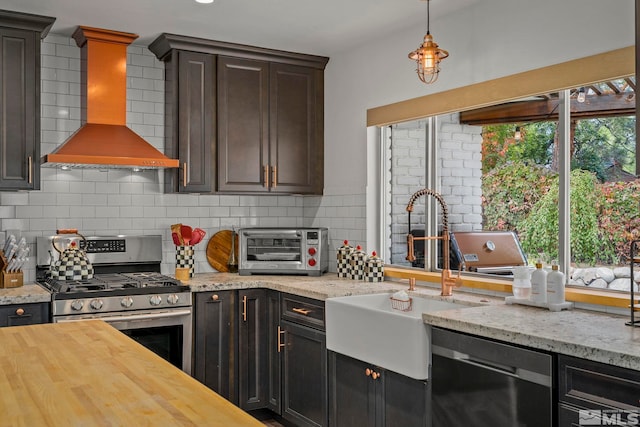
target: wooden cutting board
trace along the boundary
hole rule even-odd
[[[227,264],[231,250],[231,244],[233,232],[232,230],[221,230],[213,235],[210,239],[207,245],[206,254],[209,264],[219,272],[228,272]],[[239,242],[237,232],[235,235],[235,250],[236,258],[239,262],[238,254]]]

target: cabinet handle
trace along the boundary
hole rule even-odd
[[[272,169],[272,175],[273,173],[272,180],[272,187],[275,188],[277,187],[277,166],[273,166]]]
[[[183,177],[182,175],[183,181],[183,187],[186,187],[187,185],[187,164],[185,161],[183,164]]]
[[[265,188],[269,188],[269,167],[268,165],[264,165],[263,167],[264,175],[264,186]]]
[[[214,301],[218,301],[219,300],[219,296],[217,294],[213,294],[215,295],[212,295],[211,299]]]
[[[285,331],[280,328],[282,327],[278,326],[277,328],[278,338],[278,343],[277,352],[280,353],[282,348],[286,345],[282,342],[281,338],[285,333]]]
[[[313,311],[309,309],[299,308],[292,308],[292,310],[293,312],[301,314],[306,316],[307,315]]]
[[[247,320],[247,295],[243,296],[243,306],[242,317],[244,322],[248,321]]]
[[[28,183],[31,184],[33,183],[33,161],[32,156],[28,156]]]
[[[25,311],[23,308],[18,308],[15,313],[16,315],[20,316],[24,315]]]

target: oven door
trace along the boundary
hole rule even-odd
[[[115,313],[68,316],[54,316],[54,322],[66,322],[96,319],[103,320],[190,375],[191,373],[192,320],[192,308],[182,308],[170,310],[154,310],[123,313]]]

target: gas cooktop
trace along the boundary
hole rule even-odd
[[[54,293],[55,299],[78,298],[84,297],[133,295],[146,294],[184,292],[189,291],[189,287],[170,277],[154,272],[135,272],[133,273],[122,273],[96,274],[92,279],[82,280],[60,280],[47,278],[41,283]]]

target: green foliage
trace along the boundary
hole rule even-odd
[[[573,261],[579,263],[595,264],[602,249],[598,225],[597,206],[597,179],[593,173],[585,171],[576,170],[571,172],[570,180],[571,204],[570,236]],[[527,218],[519,225],[521,229],[519,233],[524,251],[528,254],[544,254],[552,259],[558,259],[558,208],[559,192],[558,185],[554,185],[540,200]]]
[[[532,209],[544,194],[553,186],[557,187],[557,178],[545,168],[537,165],[528,165],[522,162],[508,162],[483,175],[482,183],[483,197],[483,206],[485,229],[490,230],[518,230],[518,226],[529,214]]]
[[[598,196],[599,227],[601,231],[601,238],[605,243],[608,251],[607,256],[615,260],[625,260],[629,252],[630,241],[640,238],[640,217],[638,213],[640,202],[640,179],[630,182],[624,182],[606,183],[601,185]]]

